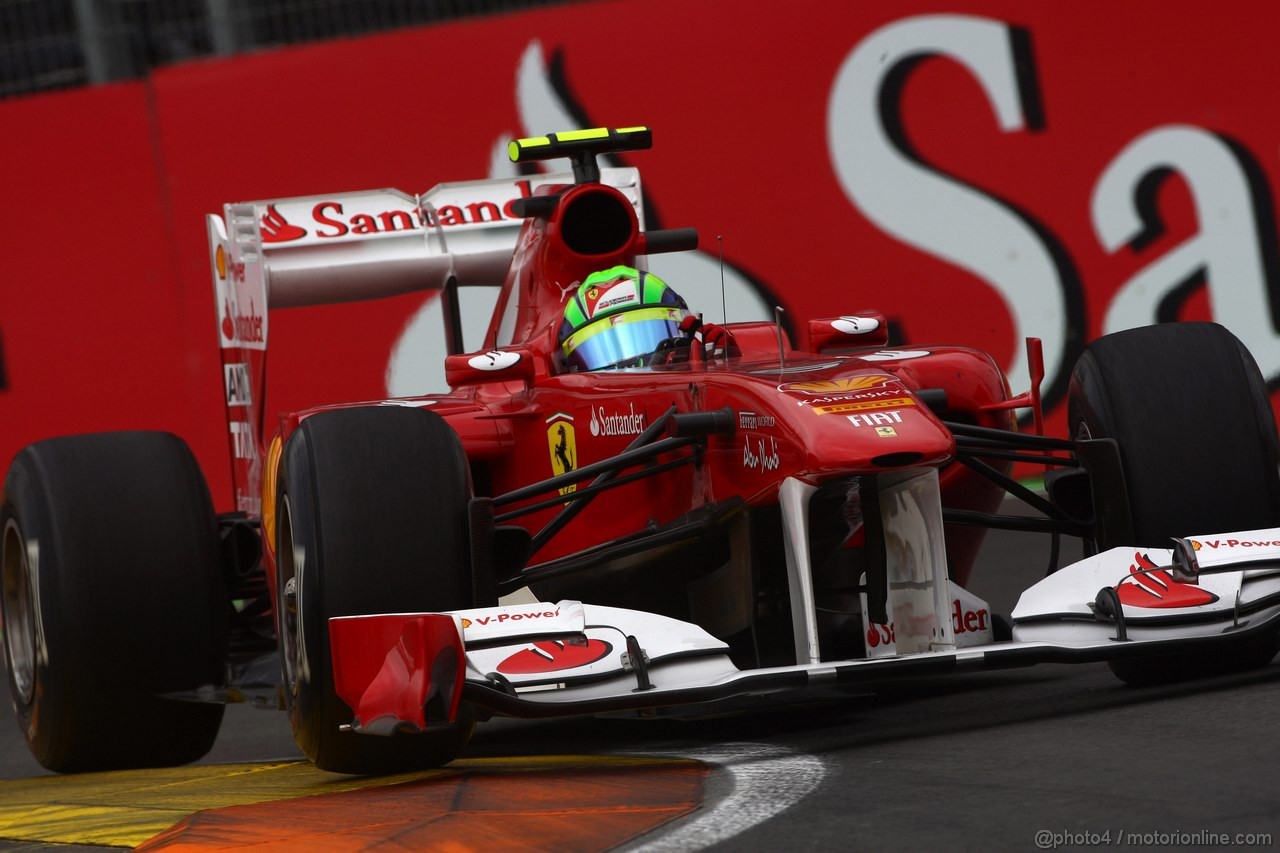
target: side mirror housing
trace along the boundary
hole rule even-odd
[[[493,349],[486,352],[462,354],[448,356],[445,361],[445,378],[451,389],[482,384],[515,381],[522,381],[527,385],[531,384],[538,372],[536,362],[531,352],[525,348]]]
[[[808,322],[809,348],[814,353],[835,352],[857,348],[886,345],[888,339],[888,330],[886,318],[878,312],[862,312],[855,314],[812,320]]]

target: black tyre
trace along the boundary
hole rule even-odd
[[[1178,323],[1139,328],[1104,336],[1090,343],[1074,369],[1069,392],[1068,421],[1074,438],[1115,438],[1120,451],[1131,532],[1123,524],[1098,530],[1098,549],[1127,546],[1168,548],[1171,537],[1280,526],[1280,444],[1265,382],[1252,356],[1228,329],[1213,323]],[[1154,683],[1215,674],[1266,665],[1276,653],[1276,641],[1271,639],[1226,651],[1220,656],[1166,657],[1114,662],[1111,669],[1129,683]]]
[[[198,465],[183,440],[163,432],[120,432],[53,439],[31,445],[17,454],[5,480],[2,530],[4,646],[13,705],[31,751],[43,767],[62,772],[182,764],[201,758],[212,747],[223,715],[223,705],[164,699],[161,695],[223,682],[229,608],[217,560],[217,529],[209,493]]]
[[[1099,549],[1125,545],[1167,547],[1171,536],[1256,529],[1280,525],[1280,455],[1274,418],[1265,384],[1253,358],[1233,334],[1220,325],[1208,323],[1178,323],[1132,329],[1100,338],[1089,344],[1073,371],[1069,394],[1068,417],[1073,437],[1115,438],[1120,449],[1134,535],[1124,541],[1098,541]]]
[[[340,731],[339,726],[353,721],[353,712],[335,693],[330,659],[328,621],[333,616],[454,610],[471,606],[470,551],[467,512],[471,478],[458,436],[439,416],[413,408],[371,407],[321,412],[304,420],[285,446],[278,478],[277,517],[277,614],[288,709],[295,738],[302,751],[322,770],[358,774],[380,774],[441,765],[454,759],[470,736],[474,724],[456,723],[424,734],[366,735]]]

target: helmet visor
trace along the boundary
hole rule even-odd
[[[641,357],[651,355],[662,341],[681,336],[679,325],[686,312],[676,308],[661,307],[629,311],[608,316],[579,330],[565,340],[563,347],[569,369],[573,371],[589,371],[624,365]]]

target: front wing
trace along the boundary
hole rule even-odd
[[[1236,648],[1280,633],[1280,530],[1248,533],[1254,541],[1276,543],[1277,553],[1216,554],[1191,577],[1184,566],[1132,566],[1133,550],[1118,549],[1068,566],[1028,590],[1014,613],[1014,640],[877,657],[740,671],[729,659],[727,645],[695,625],[645,612],[565,601],[452,612],[341,617],[330,620],[335,680],[338,693],[356,714],[350,729],[372,735],[421,730],[457,720],[464,705],[489,713],[531,718],[685,707],[778,693],[855,687],[899,679],[1020,667],[1043,663],[1085,663],[1155,656],[1182,656],[1217,650],[1227,657]],[[1206,590],[1206,595],[1188,596],[1185,606],[1146,607],[1128,591],[1111,594],[1128,583],[1160,590],[1162,582]],[[1087,593],[1098,577],[1114,577],[1121,563],[1128,567],[1113,584]],[[1146,557],[1173,559],[1174,553],[1147,549]],[[1244,539],[1246,533],[1219,536],[1221,541]],[[1119,612],[1104,603],[1115,600]]]

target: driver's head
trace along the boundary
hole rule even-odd
[[[589,275],[567,302],[558,339],[570,371],[587,371],[641,365],[662,341],[680,337],[679,323],[689,314],[685,301],[658,276],[621,265]]]

